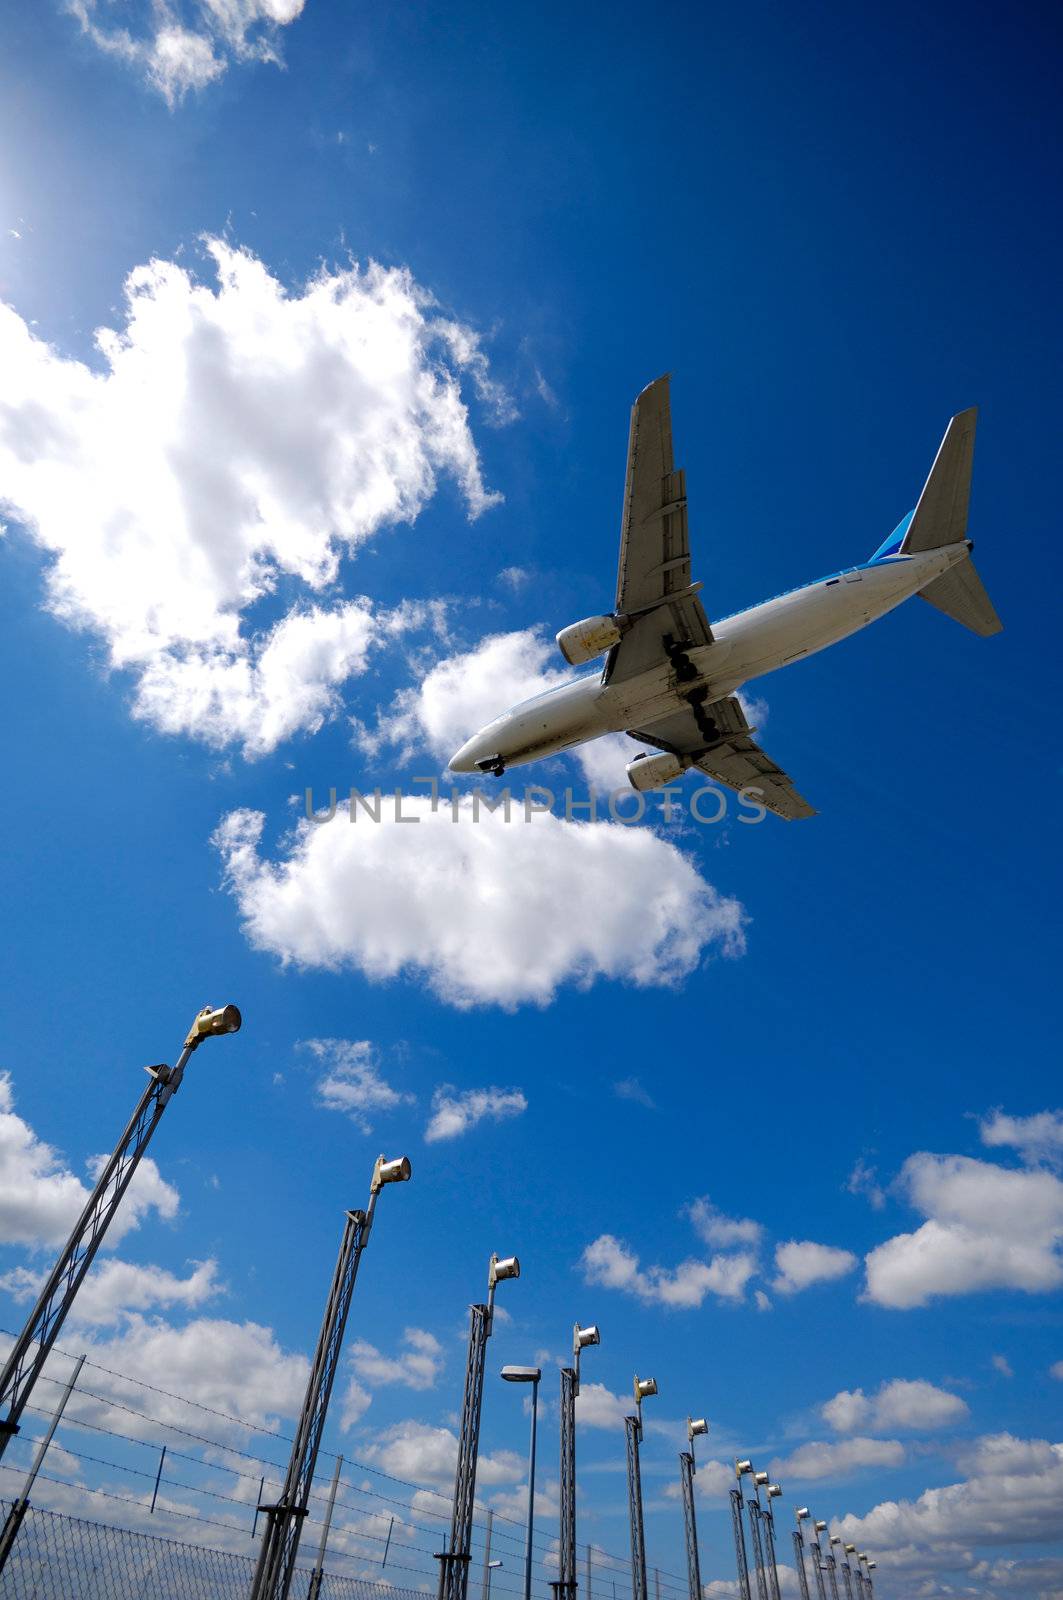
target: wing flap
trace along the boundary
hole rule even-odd
[[[799,794],[788,775],[757,744],[737,696],[704,705],[689,706],[643,729],[628,730],[633,738],[690,759],[694,766],[733,791],[756,790],[761,803],[776,815],[789,821],[815,816],[815,809]],[[706,743],[706,733],[716,736],[711,743]]]

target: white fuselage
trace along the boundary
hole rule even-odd
[[[449,763],[454,772],[476,772],[480,764],[498,758],[506,767],[526,764],[613,731],[647,727],[681,707],[692,688],[706,687],[710,701],[730,696],[748,682],[836,643],[891,610],[970,553],[964,542],[912,555],[899,555],[844,571],[712,623],[713,643],[688,652],[700,678],[679,687],[669,662],[619,684],[603,683],[599,673],[571,681],[510,709],[470,738]]]

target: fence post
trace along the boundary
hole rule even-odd
[[[322,1583],[324,1558],[339,1480],[344,1458],[341,1453],[337,1457],[328,1500],[317,1557],[308,1588],[308,1600],[317,1600]]]

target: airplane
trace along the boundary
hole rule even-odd
[[[452,772],[501,774],[609,733],[623,731],[655,751],[637,755],[627,766],[628,780],[639,793],[666,786],[692,767],[739,794],[750,792],[766,809],[789,821],[817,814],[786,774],[757,744],[736,693],[750,680],[806,658],[862,628],[916,594],[983,638],[1003,628],[971,560],[967,523],[977,407],[955,415],[948,426],[918,503],[868,560],[710,624],[691,576],[685,474],[673,466],[669,374],[643,389],[632,407],[615,609],[562,628],[555,638],[565,661],[575,668],[605,655],[604,669],[562,684],[509,709],[469,739],[448,763]]]

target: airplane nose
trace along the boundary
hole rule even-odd
[[[452,757],[448,764],[448,770],[457,773],[471,773],[476,771],[475,761],[476,747],[478,742],[476,738],[471,738]]]

